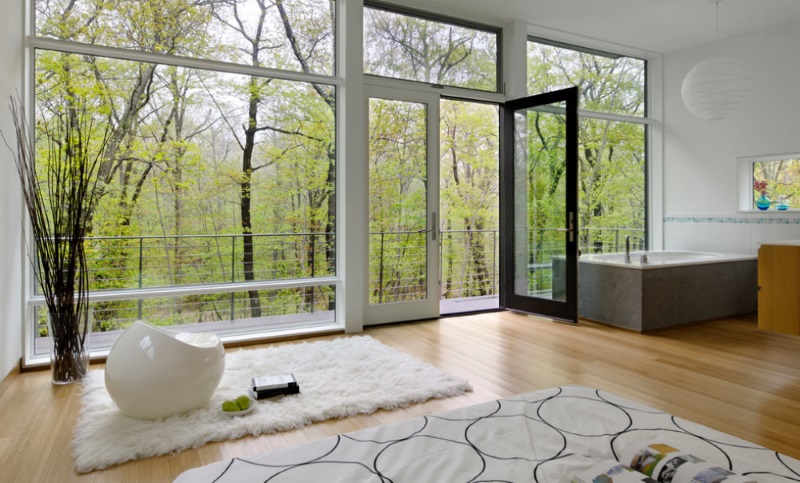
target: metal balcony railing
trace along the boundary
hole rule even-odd
[[[86,240],[90,277],[90,291],[108,292],[165,287],[325,277],[335,275],[335,235],[328,233],[275,233],[271,234],[252,234],[113,237],[91,237]],[[331,310],[335,303],[335,287],[329,286],[193,295],[97,302],[94,315],[99,324],[108,324],[107,330],[113,330],[136,318],[164,318],[177,324],[246,319],[252,315],[252,297],[257,297],[264,310],[262,315],[286,315]],[[495,230],[443,230],[439,239],[439,280],[441,297],[446,300],[498,295],[499,286],[499,231]],[[426,232],[370,232],[369,275],[370,303],[380,303],[420,299],[426,297]],[[537,247],[535,259],[529,259],[531,288],[539,291],[551,289],[551,257],[563,253],[563,234],[551,229],[530,231],[529,246]],[[644,248],[644,232],[640,229],[612,228],[582,228],[578,234],[582,253],[621,251],[626,234],[631,236],[633,250]],[[245,265],[248,252],[253,258]]]

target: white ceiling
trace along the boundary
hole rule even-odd
[[[513,19],[520,19],[530,24],[651,52],[667,53],[714,41],[715,37],[715,11],[717,6],[714,0],[420,0],[393,0],[394,2],[428,10],[439,10],[450,15],[490,23],[506,24]],[[719,3],[719,28],[720,38],[761,30],[780,23],[800,19],[800,0],[724,0]]]

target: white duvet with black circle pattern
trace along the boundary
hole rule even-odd
[[[572,476],[605,459],[618,458],[627,445],[665,443],[763,483],[800,481],[800,461],[726,434],[670,415],[600,390],[578,386],[566,386],[543,390],[398,423],[358,431],[258,455],[231,459],[186,471],[177,478],[177,482],[215,482],[219,483],[264,482],[275,483],[298,482],[347,482],[403,483],[410,482],[568,482]]]

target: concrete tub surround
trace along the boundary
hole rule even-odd
[[[695,254],[695,260],[673,256],[681,252],[648,252],[648,259],[656,263],[639,263],[642,252],[631,253],[632,264],[616,261],[620,254],[582,256],[579,263],[579,317],[642,332],[721,317],[757,312],[757,257],[747,255]],[[612,261],[605,261],[602,257],[610,257]],[[671,256],[661,257],[665,253]]]

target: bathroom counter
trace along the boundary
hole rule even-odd
[[[767,241],[758,243],[758,247],[765,245],[789,246],[800,246],[800,240],[783,240],[779,241]]]
[[[800,335],[800,242],[790,242],[763,243],[759,246],[758,253],[758,325],[759,329],[772,331],[795,335]]]

